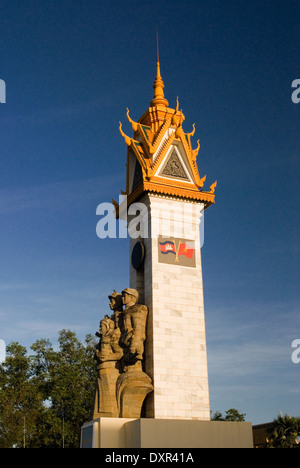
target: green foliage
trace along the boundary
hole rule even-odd
[[[94,396],[95,378],[95,365],[93,357],[95,343],[91,336],[87,336],[84,345],[78,341],[75,333],[63,329],[59,334],[59,350],[54,350],[51,343],[44,339],[36,341],[31,347],[34,355],[28,355],[26,349],[17,343],[11,343],[7,348],[7,357],[5,361],[0,367],[0,448],[22,447],[31,448],[78,448],[80,441],[80,429],[82,425],[89,417]]]
[[[235,421],[240,422],[244,422],[245,420],[246,414],[242,414],[236,409],[230,409],[225,412],[225,416],[223,416],[221,412],[218,411],[213,414],[211,418],[212,421],[231,421],[231,422]]]
[[[268,448],[300,448],[299,440],[300,434],[300,418],[280,414],[273,422],[271,426],[268,429],[268,441],[269,439]]]

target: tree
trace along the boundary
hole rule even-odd
[[[5,363],[0,368],[0,447],[22,447],[34,437],[36,422],[36,418],[43,412],[43,404],[42,397],[31,378],[31,370],[30,359],[26,354],[26,349],[17,343],[11,343],[7,348],[7,357]]]
[[[62,330],[59,334],[59,349],[55,351],[49,340],[42,339],[35,342],[30,348],[35,354],[28,356],[26,349],[17,343],[12,343],[7,349],[7,359],[0,368],[0,447],[17,447],[44,448],[79,447],[81,426],[88,419],[92,406],[96,376],[95,365],[93,357],[95,343],[90,335],[86,336],[85,344],[80,343],[75,334],[68,330]]]
[[[225,416],[222,415],[222,413],[218,411],[213,414],[211,418],[212,421],[229,421],[233,422],[235,421],[240,422],[244,422],[245,420],[246,414],[241,413],[236,409],[231,408],[225,412]]]
[[[94,343],[90,335],[86,336],[85,346],[81,344],[74,333],[68,330],[62,330],[59,334],[59,351],[55,352],[50,343],[44,340],[35,343],[32,348],[35,352],[35,365],[37,384],[42,392],[48,405],[47,419],[44,423],[47,429],[48,436],[47,445],[74,448],[79,447],[81,426],[89,417],[93,402],[95,382]]]
[[[271,448],[299,448],[299,441],[298,437],[300,436],[300,418],[280,414],[273,422],[271,426],[268,429],[268,438],[269,442],[268,447]]]

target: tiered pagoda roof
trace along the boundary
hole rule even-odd
[[[164,95],[164,84],[161,76],[159,59],[157,56],[157,71],[153,87],[154,95],[149,108],[138,121],[132,120],[127,109],[127,117],[132,126],[133,132],[133,137],[129,137],[123,132],[121,122],[119,129],[121,134],[124,138],[127,146],[127,166],[126,189],[122,194],[127,196],[128,205],[137,200],[146,192],[167,196],[176,197],[197,202],[203,202],[206,208],[215,202],[215,193],[216,181],[211,185],[208,191],[203,190],[206,176],[200,176],[196,162],[200,146],[199,139],[196,148],[193,149],[191,140],[195,132],[195,124],[191,133],[185,133],[182,126],[185,116],[179,108],[178,97],[175,109],[169,108],[169,104]]]

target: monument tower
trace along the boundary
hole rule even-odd
[[[170,108],[164,93],[164,85],[161,75],[159,57],[157,53],[157,67],[154,85],[154,95],[149,107],[139,120],[133,121],[127,108],[127,118],[132,126],[133,138],[124,133],[121,122],[119,128],[127,146],[127,169],[125,198],[129,215],[132,207],[145,207],[140,218],[140,238],[130,232],[130,287],[139,292],[141,302],[149,308],[145,346],[144,369],[153,381],[154,391],[147,396],[144,406],[144,417],[158,419],[185,419],[210,420],[208,377],[201,255],[200,225],[205,210],[214,203],[216,182],[211,185],[208,191],[203,189],[206,176],[199,175],[196,161],[200,146],[199,141],[195,149],[192,144],[195,127],[189,134],[183,130],[184,114],[179,108],[178,97],[175,109]],[[117,215],[123,210],[115,202]]]
[[[159,58],[157,54],[157,69],[154,84],[154,95],[149,107],[139,120],[133,120],[127,111],[127,118],[132,126],[133,136],[129,137],[124,133],[121,122],[119,128],[127,146],[126,190],[119,204],[114,201],[116,216],[127,220],[130,239],[130,285],[121,292],[114,291],[109,297],[109,306],[113,314],[100,321],[99,343],[95,351],[97,366],[97,379],[93,409],[91,419],[82,426],[81,448],[173,448],[214,447],[249,448],[253,445],[251,423],[210,421],[210,413],[201,253],[204,211],[214,203],[216,182],[212,183],[207,191],[203,189],[206,176],[199,175],[196,161],[200,146],[193,147],[192,140],[196,127],[188,134],[183,129],[184,115],[177,102],[173,110],[164,95],[164,85],[161,75]]]

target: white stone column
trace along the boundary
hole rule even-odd
[[[158,419],[186,419],[209,420],[210,414],[205,325],[199,223],[204,210],[201,203],[185,201],[180,199],[164,198],[158,195],[146,194],[141,201],[147,206],[149,237],[143,240],[145,247],[145,259],[142,269],[138,272],[130,265],[130,287],[142,290],[144,302],[149,307],[149,313],[145,351],[145,371],[153,379],[154,393],[146,398],[146,416]],[[158,239],[162,235],[194,241],[196,267],[163,263],[159,262],[159,248]],[[130,239],[130,255],[137,240]]]

